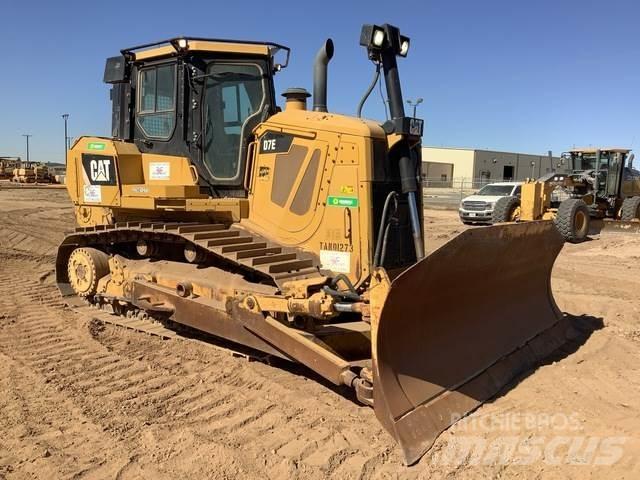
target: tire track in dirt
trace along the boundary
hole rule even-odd
[[[82,472],[91,473],[96,478],[112,477],[126,459],[118,455],[118,440],[109,436],[100,425],[93,423],[71,402],[46,383],[45,379],[6,355],[0,353],[0,388],[11,396],[0,401],[0,423],[2,427],[3,441],[0,445],[0,478],[15,472],[41,478],[72,478]],[[107,451],[103,447],[106,441],[115,447]]]
[[[57,208],[45,211],[42,206],[34,208],[27,208],[8,211],[0,211],[0,244],[9,245],[16,251],[30,252],[41,255],[54,255],[57,247],[64,235],[64,231],[72,228],[70,207]]]

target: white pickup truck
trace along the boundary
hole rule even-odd
[[[475,194],[467,197],[462,200],[459,208],[459,215],[462,222],[466,224],[475,223],[491,223],[493,209],[499,198],[507,196],[513,196],[520,197],[521,188],[522,182],[498,182],[486,185]]]

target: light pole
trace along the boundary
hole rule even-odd
[[[413,118],[416,118],[416,112],[417,106],[423,102],[423,98],[419,97],[421,98],[417,98],[415,101],[409,100],[411,99],[407,100],[407,102],[408,104],[413,107]]]
[[[23,134],[22,136],[26,138],[26,157],[28,163],[30,159],[29,152],[29,138],[33,135],[29,134]]]
[[[535,161],[531,161],[531,176],[532,180],[534,177],[534,173],[535,165],[536,165]]]
[[[67,162],[68,141],[67,127],[67,123],[69,116],[68,112],[62,115],[62,117],[64,120],[64,150],[64,154],[65,166]]]

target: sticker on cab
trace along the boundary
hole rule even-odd
[[[84,190],[83,194],[84,202],[93,203],[101,203],[102,200],[101,195],[101,185],[84,185],[83,190]]]
[[[322,268],[330,270],[336,273],[350,273],[350,252],[341,252],[330,250],[320,250],[320,261],[322,265]]]
[[[342,185],[340,188],[340,192],[343,194],[354,194],[355,190],[354,186],[350,185]]]
[[[150,162],[149,167],[149,176],[150,180],[168,180],[170,177],[170,162]]]
[[[265,181],[269,180],[271,175],[270,172],[270,167],[268,166],[260,166],[259,169],[258,176],[259,180]]]
[[[98,142],[89,142],[88,145],[88,149],[91,150],[105,150],[106,145],[104,144],[106,143]]]
[[[351,207],[353,208],[358,207],[358,198],[354,197],[333,196],[329,196],[327,202],[327,206],[342,207]]]

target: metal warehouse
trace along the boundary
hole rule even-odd
[[[442,147],[432,147],[428,146],[422,148],[422,172],[427,185],[438,186],[450,186],[454,183],[467,183],[482,184],[498,181],[521,180],[528,178],[537,178],[544,174],[555,170],[561,172],[565,171],[568,167],[560,157],[553,156],[551,152],[544,154],[533,154],[485,150],[468,148]]]

